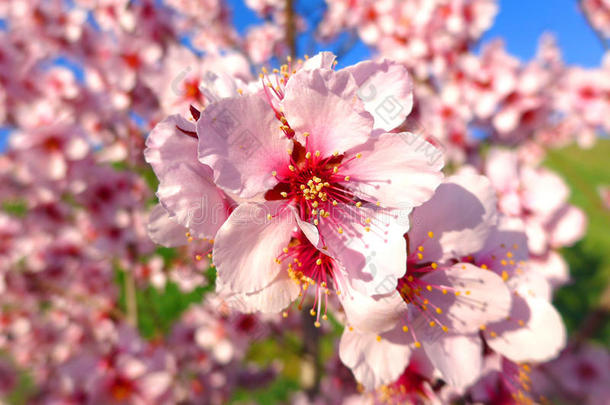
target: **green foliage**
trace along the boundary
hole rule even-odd
[[[8,404],[15,405],[24,405],[28,403],[28,399],[35,393],[35,387],[34,382],[31,376],[27,371],[23,370],[17,370],[17,382],[14,388],[4,397],[0,396],[0,404],[4,399]],[[6,354],[0,352],[0,357],[5,358]]]
[[[610,212],[603,205],[598,193],[598,186],[610,185],[610,166],[607,161],[610,156],[610,139],[600,139],[592,149],[582,149],[575,145],[550,152],[545,164],[560,174],[570,186],[572,192],[570,202],[581,208],[586,212],[589,221],[586,236],[573,247],[562,249],[562,254],[569,264],[573,283],[562,288],[556,293],[555,303],[562,314],[569,330],[574,331],[581,324],[588,313],[597,306],[602,293],[610,281]],[[610,325],[606,324],[593,338],[605,345],[610,345]]]
[[[138,328],[141,334],[144,338],[151,339],[166,335],[171,329],[172,326],[188,308],[191,304],[201,302],[206,293],[213,290],[213,283],[205,286],[198,287],[190,292],[182,292],[176,283],[168,282],[163,290],[159,290],[152,286],[141,288],[136,290],[136,297]],[[120,287],[119,308],[126,313],[126,275],[124,271],[118,269],[117,274],[117,281]],[[210,278],[215,277],[215,270],[209,269],[206,274]]]
[[[271,384],[265,387],[254,390],[250,390],[240,389],[236,391],[230,403],[237,404],[249,404],[253,403],[262,404],[266,404],[287,403],[291,394],[300,388],[298,381],[290,378],[280,377],[275,379]]]
[[[2,210],[8,214],[16,217],[21,218],[25,217],[27,213],[27,204],[25,200],[19,199],[12,200],[7,200],[2,202]]]

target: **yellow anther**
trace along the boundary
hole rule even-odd
[[[421,347],[421,343],[418,341],[417,340],[414,344],[416,348],[420,348]]]
[[[196,256],[195,254],[195,259],[198,261],[202,260],[202,256],[198,254]]]
[[[429,324],[430,327],[433,327],[437,324],[433,321],[430,321]]]
[[[277,175],[277,171],[273,170],[275,171],[272,171],[271,175],[272,173],[272,176],[276,176]]]
[[[318,157],[322,154],[321,153],[319,150],[316,150],[314,153],[315,156]]]
[[[344,180],[347,181],[351,180],[350,179],[350,176],[345,176]]]
[[[320,322],[316,321],[314,324],[315,327],[318,328],[321,326]]]
[[[423,246],[419,246],[418,249],[421,253],[422,252],[424,251],[424,247]]]
[[[310,310],[310,315],[313,316],[317,315],[316,314],[315,310],[313,309]]]
[[[288,317],[288,313],[284,311],[282,314],[283,318],[287,318]]]
[[[434,237],[434,233],[431,231],[429,231],[428,234],[429,237],[432,238]]]
[[[448,332],[448,328],[446,326],[442,326],[442,330],[445,332]]]
[[[506,271],[502,271],[501,276],[503,281],[507,281],[509,277],[508,273]]]
[[[447,290],[443,288],[442,291],[443,294],[447,294]]]
[[[339,234],[343,234],[343,230],[340,226],[340,228],[338,228],[338,232]]]
[[[271,214],[267,214],[267,218],[268,220],[272,220],[272,215]]]
[[[305,138],[309,136],[310,134],[308,132],[304,132],[303,134],[303,138],[304,136]]]
[[[431,268],[433,269],[437,269],[438,266],[437,263],[433,262],[432,264],[431,262]]]
[[[280,195],[285,198],[288,196],[287,192],[281,192]]]
[[[437,313],[440,314],[442,313],[442,309],[437,307],[436,310]]]
[[[294,171],[295,171],[295,167],[292,165],[287,166],[289,167],[289,170]]]
[[[408,332],[409,328],[405,325],[403,325],[402,329],[404,332]]]
[[[289,251],[287,247],[284,247],[283,250],[284,253],[288,253],[288,251]]]
[[[310,159],[311,157],[311,152],[307,152],[305,156],[307,158],[305,159]]]
[[[482,264],[480,267],[483,269],[488,269],[488,266],[486,264]]]
[[[422,260],[423,259],[423,255],[421,253],[417,253],[417,256],[419,260]]]
[[[379,343],[381,340],[381,336],[378,335],[376,338],[376,339]]]
[[[360,208],[362,206],[362,202],[358,201],[355,205],[356,205],[356,207]]]
[[[322,260],[320,258],[316,260],[316,263],[318,266],[322,264]]]
[[[432,286],[431,285],[427,285],[426,288],[428,291],[432,291]]]

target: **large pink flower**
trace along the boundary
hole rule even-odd
[[[406,260],[403,234],[408,228],[408,221],[399,215],[429,199],[440,180],[442,163],[436,148],[411,134],[385,133],[384,125],[370,111],[376,111],[369,95],[362,95],[359,83],[370,85],[376,92],[403,103],[397,114],[407,114],[411,107],[410,83],[405,70],[389,63],[365,63],[340,71],[331,70],[334,58],[331,54],[320,54],[304,63],[295,74],[289,67],[263,79],[264,88],[256,93],[218,101],[204,110],[197,124],[199,140],[199,161],[212,168],[214,181],[219,187],[244,199],[259,200],[258,204],[241,204],[219,230],[214,250],[214,259],[221,284],[236,293],[251,293],[271,284],[280,271],[280,266],[273,264],[290,242],[295,228],[299,228],[315,246],[338,261],[348,271],[348,280],[356,279],[368,285],[389,275],[399,278],[402,274],[386,263],[402,263]],[[315,284],[337,282],[330,273],[319,272],[312,278]]]
[[[448,383],[455,387],[462,388],[473,382],[480,372],[481,362],[479,358],[482,348],[478,333],[481,326],[504,318],[508,313],[511,301],[508,289],[498,275],[472,264],[474,254],[484,247],[485,242],[496,223],[495,195],[487,180],[483,176],[463,175],[449,178],[440,186],[432,199],[415,209],[412,215],[412,228],[406,236],[409,250],[406,273],[399,281],[395,291],[390,283],[378,286],[378,296],[371,298],[354,294],[341,300],[353,331],[346,331],[342,337],[341,357],[365,386],[373,387],[394,380],[407,364],[412,347],[422,347],[430,360]],[[386,352],[395,351],[393,364],[377,368],[374,351]],[[363,351],[370,353],[370,361],[355,362],[355,358],[363,356]],[[351,341],[366,342],[356,345]]]

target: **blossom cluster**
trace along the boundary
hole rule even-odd
[[[495,40],[476,53],[472,47],[491,24],[498,8],[495,0],[363,1],[328,0],[316,27],[282,0],[247,0],[246,5],[263,20],[242,35],[232,24],[231,8],[222,0],[73,0],[16,0],[0,4],[0,122],[9,134],[0,164],[0,400],[22,394],[32,404],[124,404],[225,403],[278,380],[292,366],[280,356],[256,362],[257,343],[272,342],[288,348],[297,335],[301,384],[287,395],[291,403],[535,403],[560,398],[601,405],[610,395],[607,384],[610,354],[593,344],[570,343],[561,316],[552,303],[554,291],[570,282],[569,268],[560,250],[581,240],[588,224],[584,211],[569,202],[570,190],[563,178],[542,164],[547,150],[574,142],[592,148],[601,132],[610,132],[610,56],[597,68],[565,65],[552,38],[544,37],[534,60],[522,63]],[[313,30],[318,41],[333,41],[346,32],[375,51],[375,58],[341,68],[335,54],[325,51],[301,58],[291,57],[295,36]],[[604,1],[584,1],[580,4],[594,28],[607,38],[608,6]],[[325,335],[332,349],[321,365],[315,346]],[[162,307],[170,294],[179,301]]]

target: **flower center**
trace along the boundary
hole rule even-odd
[[[306,293],[311,287],[315,287],[314,298],[314,302],[310,312],[311,316],[316,316],[315,326],[320,327],[320,317],[325,320],[327,319],[326,311],[328,298],[330,294],[330,283],[336,289],[338,288],[335,270],[334,260],[317,249],[307,238],[301,231],[295,233],[288,246],[283,249],[283,253],[276,260],[278,263],[287,262],[287,270],[291,279],[297,283],[301,289],[300,296],[302,297],[298,307],[301,309]],[[322,301],[324,301],[324,308],[322,308]]]
[[[341,176],[340,169],[344,156],[339,154],[328,157],[322,157],[319,151],[309,151],[295,140],[290,165],[272,173],[278,180],[278,184],[264,196],[268,200],[275,200],[282,199],[294,202],[302,219],[318,226],[319,218],[329,218],[334,207],[341,203],[354,203],[355,199],[353,195],[342,183],[349,181],[349,176]],[[362,203],[356,200],[355,204],[359,207]]]

